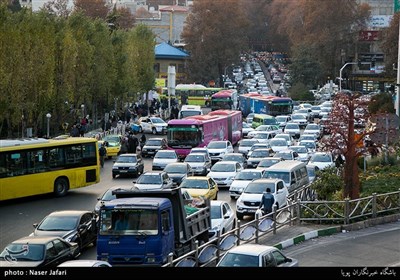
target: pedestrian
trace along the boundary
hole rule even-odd
[[[104,165],[104,161],[106,156],[107,151],[105,147],[106,143],[107,142],[103,142],[99,149],[100,163],[100,164],[103,169]]]
[[[261,207],[265,215],[272,212],[273,205],[275,201],[275,200],[270,188],[266,188],[266,191],[264,192],[263,193],[262,199],[260,205],[260,209]]]

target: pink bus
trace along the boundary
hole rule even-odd
[[[242,138],[242,115],[240,111],[226,110],[210,111],[208,115],[201,115],[191,116],[181,119],[173,119],[168,122],[167,139],[169,149],[174,149],[181,159],[185,158],[190,152],[192,148],[199,147],[205,147],[210,142],[214,140],[229,140],[234,145]]]
[[[233,110],[237,109],[238,103],[238,94],[236,89],[225,89],[227,90],[222,90],[218,92],[213,94],[211,97],[211,109],[212,111],[222,109],[228,109]]]

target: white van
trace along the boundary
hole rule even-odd
[[[309,184],[309,179],[306,166],[306,163],[300,161],[294,160],[286,160],[279,162],[270,167],[266,168],[263,177],[266,178],[276,178],[281,179],[285,182],[286,188],[287,186],[289,192],[292,192],[297,189]]]
[[[181,109],[178,114],[178,119],[181,119],[189,116],[198,115],[203,115],[203,110],[202,112],[201,106],[197,105],[182,105]]]

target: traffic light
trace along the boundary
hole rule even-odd
[[[361,68],[362,63],[360,62],[362,62],[361,59],[358,59],[357,64],[358,62],[358,68]]]

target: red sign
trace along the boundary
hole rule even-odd
[[[359,41],[379,41],[380,39],[380,31],[360,31],[359,34]]]

